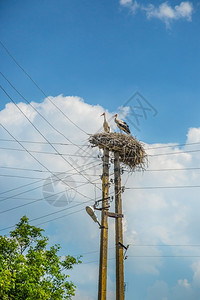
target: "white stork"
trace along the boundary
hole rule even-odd
[[[119,114],[115,114],[114,116],[115,118],[114,120],[120,130],[124,131],[125,133],[129,134],[131,133],[129,127],[126,122],[123,121],[119,119],[117,119],[118,115]]]
[[[106,116],[105,111],[102,115],[101,113],[101,116],[104,116],[104,120],[103,127],[105,132],[108,133],[110,132],[110,127],[108,121],[106,120]]]

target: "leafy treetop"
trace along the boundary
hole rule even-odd
[[[29,224],[27,216],[23,216],[20,221],[16,226],[15,230],[10,232],[10,237],[4,236],[0,236],[0,299],[5,300],[9,299],[22,300],[53,300],[70,299],[75,293],[75,286],[72,282],[68,281],[69,277],[64,271],[67,270],[72,269],[75,264],[81,263],[80,259],[69,255],[61,258],[58,254],[60,247],[59,243],[47,249],[48,242],[48,238],[42,235],[44,230],[36,227]]]

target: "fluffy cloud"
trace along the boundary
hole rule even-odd
[[[174,8],[171,6],[166,2],[163,2],[159,7],[155,7],[155,6],[151,4],[148,6],[143,8],[146,12],[147,18],[157,18],[164,22],[165,22],[166,25],[169,25],[170,22],[174,20],[183,19],[188,20],[186,21],[191,21],[192,17],[193,10],[193,6],[192,3],[188,2],[181,2],[180,5],[176,5]]]
[[[131,0],[120,0],[120,5],[124,6],[129,8],[134,15],[140,7],[140,6],[137,1],[134,1],[134,2]]]
[[[120,0],[120,5],[127,7],[136,14],[136,11],[140,9],[140,10],[145,12],[148,19],[155,18],[156,18],[162,21],[163,21],[168,27],[171,21],[182,19],[187,21],[191,21],[193,12],[194,11],[192,3],[188,1],[184,1],[180,3],[180,4],[173,7],[166,2],[161,3],[157,8],[154,4],[144,5],[140,4],[136,1],[128,0]]]
[[[199,240],[199,188],[182,188],[172,189],[163,187],[199,185],[199,170],[189,169],[200,165],[200,159],[199,152],[186,152],[190,150],[198,150],[198,144],[192,144],[200,142],[200,128],[189,128],[186,141],[192,145],[181,146],[174,144],[164,144],[144,145],[149,155],[149,165],[146,172],[136,172],[131,175],[125,171],[122,177],[123,185],[131,189],[126,189],[123,195],[123,208],[125,216],[124,244],[130,244],[127,254],[128,258],[126,262],[126,281],[132,282],[133,276],[149,276],[155,279],[154,285],[147,284],[144,289],[149,293],[143,299],[156,299],[157,294],[162,299],[186,299],[183,295],[192,295],[192,289],[199,290],[200,266],[196,263],[196,258],[173,258],[173,271],[165,256],[199,256],[198,247],[185,247],[181,245],[193,245]],[[24,147],[32,153],[35,157],[53,172],[64,172],[71,175],[66,182],[68,191],[71,180],[75,181],[77,192],[71,203],[67,203],[61,207],[52,206],[43,198],[42,189],[44,179],[52,175],[47,172],[40,172],[6,169],[0,169],[2,174],[10,176],[24,176],[29,178],[2,177],[1,184],[1,191],[6,193],[0,196],[2,200],[10,196],[16,196],[1,202],[1,211],[25,204],[35,199],[42,200],[1,214],[0,222],[1,228],[15,224],[23,214],[27,214],[29,218],[36,218],[48,214],[53,214],[37,220],[32,224],[37,224],[72,212],[73,214],[40,226],[46,229],[52,243],[59,242],[68,254],[83,254],[83,264],[71,272],[72,278],[79,289],[77,295],[74,299],[94,299],[97,291],[98,267],[99,231],[98,227],[87,215],[84,210],[85,206],[84,201],[94,199],[88,203],[93,204],[95,199],[101,198],[101,179],[101,160],[98,156],[98,151],[88,147],[88,136],[70,122],[50,103],[49,98],[40,103],[31,102],[33,106],[56,128],[65,135],[67,139],[52,128],[28,105],[23,103],[18,104],[35,125],[50,142],[59,143],[54,145],[61,155],[52,155],[47,153],[56,151],[49,145],[44,140],[13,104],[7,104],[4,110],[0,111],[0,122],[14,135],[17,140],[24,141],[28,140],[36,143],[32,144],[23,142]],[[99,105],[91,106],[78,97],[65,97],[61,95],[50,99],[81,128],[89,134],[102,129],[102,119],[100,115],[105,109]],[[22,168],[46,171],[25,151],[18,151],[24,149],[14,141],[2,141],[2,147],[11,149],[0,149],[1,160],[0,167]],[[108,286],[111,300],[114,294],[115,269],[114,262],[114,220],[110,219],[109,224],[109,277]],[[176,277],[176,286],[171,286],[160,277],[161,270]],[[75,171],[67,161],[80,170],[89,163],[91,168],[84,173],[85,177]],[[188,271],[188,276],[181,277],[178,272],[180,259],[184,266]],[[12,139],[1,127],[1,138]],[[132,299],[132,285],[127,292],[127,299]],[[10,192],[9,190],[26,184],[32,185]],[[109,210],[114,211],[114,202]],[[175,248],[164,245],[179,245]],[[111,113],[107,112],[107,118],[111,118]],[[79,149],[75,144],[84,145]],[[111,184],[111,194],[115,190]],[[155,187],[155,189],[145,189],[145,187]],[[109,173],[113,173],[113,165]],[[40,178],[40,182],[32,184]],[[31,192],[30,188],[38,188]],[[164,169],[171,169],[167,171],[160,171]],[[79,193],[86,195],[87,199]],[[95,181],[95,186],[90,182]],[[110,121],[114,128],[114,122]],[[78,212],[79,208],[84,211]]]
[[[187,279],[181,279],[179,280],[178,281],[178,285],[182,286],[186,288],[189,288],[191,285],[188,281]]]
[[[199,260],[196,264],[196,262],[192,264],[192,268],[194,272],[193,279],[194,285],[198,287],[200,287],[200,262]]]

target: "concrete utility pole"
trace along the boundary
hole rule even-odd
[[[115,218],[116,250],[116,300],[124,300],[124,267],[123,248],[124,248],[123,243],[123,232],[122,217],[118,217],[116,218]],[[120,167],[119,156],[119,152],[114,152],[114,165],[115,197],[115,213],[119,215],[122,215],[122,209],[121,190],[121,180]]]
[[[108,198],[109,200],[109,150],[106,148],[104,148],[103,164],[102,185],[102,202],[101,225],[101,229],[100,248],[100,252],[99,273],[99,277],[98,296],[98,300],[106,300],[107,288],[107,263],[108,241],[108,215],[105,213],[108,211],[109,207]]]

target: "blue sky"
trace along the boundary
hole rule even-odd
[[[152,110],[148,111],[146,118],[141,116],[138,131],[133,125],[136,121],[128,110],[122,117],[129,122],[132,133],[149,147],[161,146],[168,147],[149,151],[150,155],[179,151],[179,155],[165,156],[150,158],[150,169],[199,167],[199,153],[180,153],[189,150],[199,150],[198,145],[190,147],[177,144],[200,142],[199,118],[200,102],[200,40],[199,36],[200,20],[200,6],[198,1],[133,1],[129,0],[89,1],[73,0],[45,1],[10,1],[2,0],[0,4],[0,15],[1,21],[0,40],[20,65],[57,105],[77,124],[88,133],[94,133],[102,124],[102,120],[99,116],[105,109],[110,117],[119,110],[137,91],[146,101],[147,108],[152,107],[156,112],[155,117]],[[163,255],[199,255],[197,247],[165,248],[159,244],[200,244],[198,236],[198,214],[199,204],[191,190],[136,191],[126,191],[127,200],[124,204],[124,208],[127,213],[125,239],[127,243],[152,244],[157,246],[138,249],[136,253],[152,254],[157,257],[136,260],[130,257],[130,264],[126,264],[127,298],[131,300],[133,294],[137,300],[163,300],[194,299],[200,288],[200,263],[194,259],[158,258]],[[74,143],[84,144],[88,137],[63,118],[55,109],[9,56],[4,47],[0,46],[0,59],[1,71],[20,92],[57,128],[64,133]],[[94,224],[86,218],[84,213],[80,213],[88,233],[88,238],[83,239],[85,231],[72,215],[65,220],[49,222],[45,228],[52,241],[59,242],[74,254],[98,249],[99,233]],[[41,141],[42,139],[23,118],[2,90],[0,90],[0,121],[18,140]],[[156,173],[134,174],[129,178],[125,176],[128,186],[145,186],[198,185],[198,171],[185,171],[181,173]],[[98,264],[84,264],[71,275],[78,287],[76,299],[90,300],[95,298]],[[36,126],[53,142],[65,141],[48,126],[16,93],[1,75],[0,83],[7,92],[20,106]],[[2,228],[14,224],[24,212],[32,218],[59,210],[44,202],[32,209],[22,208],[8,212],[1,221]],[[1,149],[3,166],[10,167],[41,168],[32,158],[16,151],[6,151]],[[37,154],[37,158],[52,170],[59,172],[65,170],[61,160],[57,163],[54,159]],[[17,187],[24,183],[18,178],[4,179],[1,184],[3,191],[8,191],[10,185]],[[114,299],[114,263],[111,259],[110,266],[109,284],[110,299]],[[7,170],[7,174],[28,176],[26,172]],[[81,279],[84,272],[90,272],[93,276],[86,282]],[[67,237],[59,232],[64,226],[71,227]],[[76,153],[77,149],[60,147],[58,151]],[[94,190],[91,186],[88,190],[80,187],[80,192],[94,195]],[[48,146],[34,145],[34,150],[49,151]],[[10,209],[17,203],[5,201],[3,209]],[[43,192],[39,189],[28,196],[41,197]],[[85,259],[87,261],[98,260],[98,252]],[[12,138],[1,128],[1,138]],[[111,221],[110,245],[113,246],[113,229]],[[2,147],[13,147],[14,143],[2,142]],[[192,205],[188,206],[188,197],[192,201]],[[78,194],[76,201],[83,201]],[[24,144],[30,150],[33,145]],[[136,252],[130,250],[130,256]],[[131,198],[138,199],[133,203]],[[88,241],[92,243],[88,249]],[[20,199],[19,204],[25,203]],[[115,255],[111,251],[111,258]],[[24,182],[30,183],[27,178]]]

